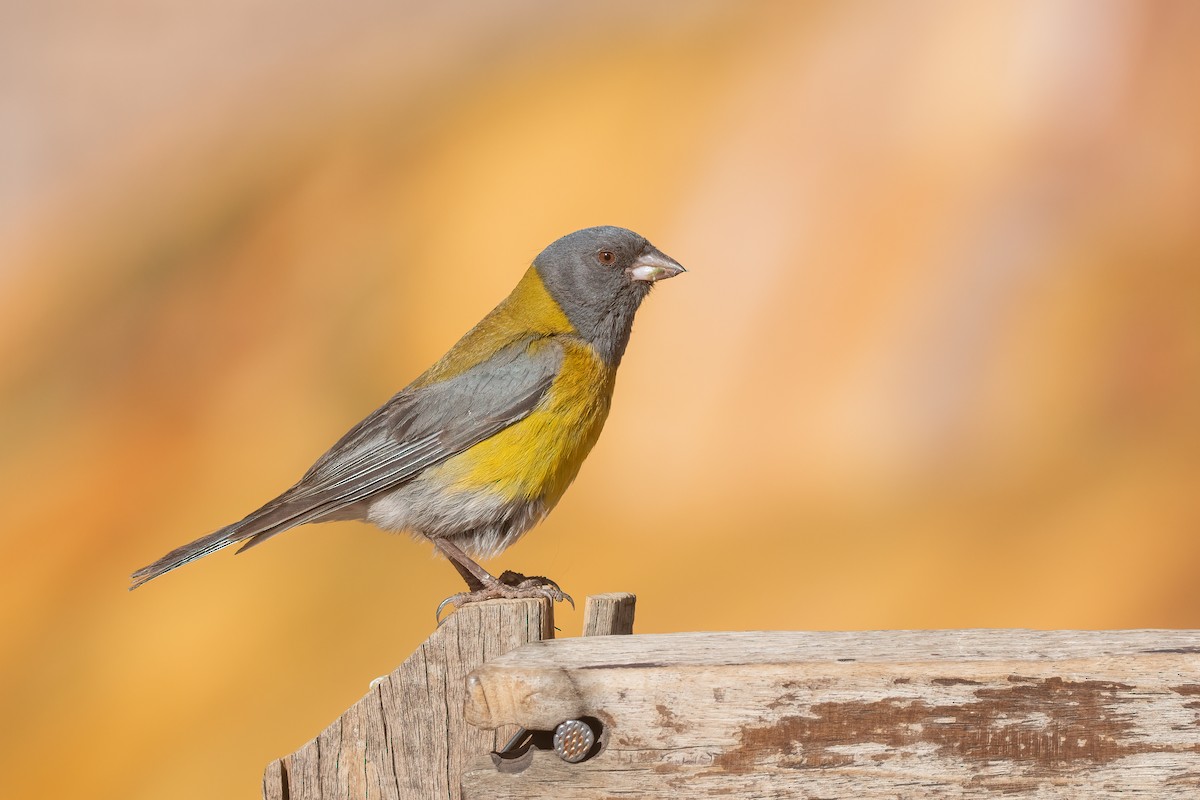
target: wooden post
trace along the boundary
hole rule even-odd
[[[499,600],[465,606],[455,612],[395,671],[373,682],[368,693],[316,738],[292,754],[269,764],[264,777],[263,792],[265,800],[356,800],[360,799],[407,800],[459,799],[464,759],[499,748],[506,731],[484,730],[467,725],[462,718],[466,675],[484,662],[528,642],[553,638],[553,612],[548,600]]]
[[[584,615],[583,636],[616,635],[632,635],[636,598],[632,593],[607,593],[589,596],[586,601]]]
[[[469,605],[453,613],[398,669],[372,683],[368,693],[316,738],[292,754],[272,762],[264,772],[263,791],[264,800],[435,800],[460,798],[460,779],[466,764],[475,756],[502,749],[517,727],[498,725],[493,732],[465,724],[463,714],[467,674],[482,664],[524,644],[553,638],[553,611],[548,600],[499,600]],[[635,595],[614,592],[586,598],[584,635],[631,634]]]
[[[679,800],[708,797],[767,798],[1040,798],[1200,798],[1200,631],[969,631],[693,633],[583,638],[533,643],[485,664],[468,678],[467,719],[486,728],[515,723],[533,732],[552,732],[565,720],[583,720],[597,731],[599,744],[580,764],[559,759],[543,733],[520,759],[499,760],[480,751],[462,778],[464,800],[574,800],[625,797]]]

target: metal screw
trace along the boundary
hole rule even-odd
[[[556,753],[565,761],[569,763],[577,763],[583,760],[592,749],[595,743],[595,733],[589,725],[579,720],[567,720],[557,726],[553,739],[553,746]]]

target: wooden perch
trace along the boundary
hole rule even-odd
[[[1090,798],[1126,796],[1194,798],[1200,796],[1200,633],[1161,631],[1098,632],[940,631],[836,633],[695,633],[563,640],[528,645],[488,663],[469,676],[467,720],[484,728],[512,722],[531,730],[550,731],[566,719],[589,719],[601,742],[592,758],[569,764],[549,750],[536,748],[519,760],[475,759],[461,780],[465,800],[613,798],[934,798],[989,797]]]
[[[633,626],[633,595],[601,595],[587,598],[584,629],[595,636],[552,641],[552,608],[543,601],[495,601],[458,610],[395,672],[375,682],[366,696],[312,742],[268,767],[263,783],[266,800],[442,800],[578,800],[585,798],[872,798],[1200,798],[1200,631],[1047,632],[1015,631],[693,633],[629,636]]]
[[[486,660],[526,643],[552,637],[553,625],[549,601],[535,600],[504,600],[466,606],[453,614],[394,672],[373,682],[370,691],[319,736],[294,753],[271,763],[265,772],[263,793],[266,800],[348,800],[352,798],[432,799],[461,797],[457,776],[462,773],[464,754],[496,749],[496,733],[465,725],[462,716],[466,674]]]
[[[548,600],[499,600],[469,605],[453,613],[403,664],[387,676],[374,680],[368,693],[316,738],[291,755],[272,762],[265,771],[263,786],[264,800],[352,800],[372,798],[391,800],[425,800],[461,797],[459,779],[469,758],[499,749],[516,729],[485,730],[465,724],[463,716],[467,674],[480,665],[521,645],[553,637],[553,612]],[[621,593],[588,597],[585,613],[585,629],[594,635],[632,633],[634,595]]]

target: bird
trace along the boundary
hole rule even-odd
[[[477,563],[498,555],[547,516],[567,490],[599,436],[611,406],[616,374],[629,342],[635,314],[655,283],[687,271],[637,232],[611,225],[577,230],[554,241],[535,258],[510,294],[429,368],[341,437],[293,486],[238,521],[181,546],[132,574],[130,590],[181,566],[238,543],[239,553],[296,526],[313,522],[362,520],[390,532],[405,532],[432,543],[465,580],[468,590],[447,597],[436,610],[497,598],[545,597],[553,601],[571,600],[552,579],[507,571],[496,577]]]

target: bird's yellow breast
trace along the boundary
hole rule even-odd
[[[590,345],[567,336],[554,338],[564,349],[563,362],[559,373],[537,406],[528,416],[434,468],[437,476],[431,476],[450,491],[492,492],[508,500],[541,500],[548,512],[563,495],[598,438],[609,411],[616,372],[604,364]]]

